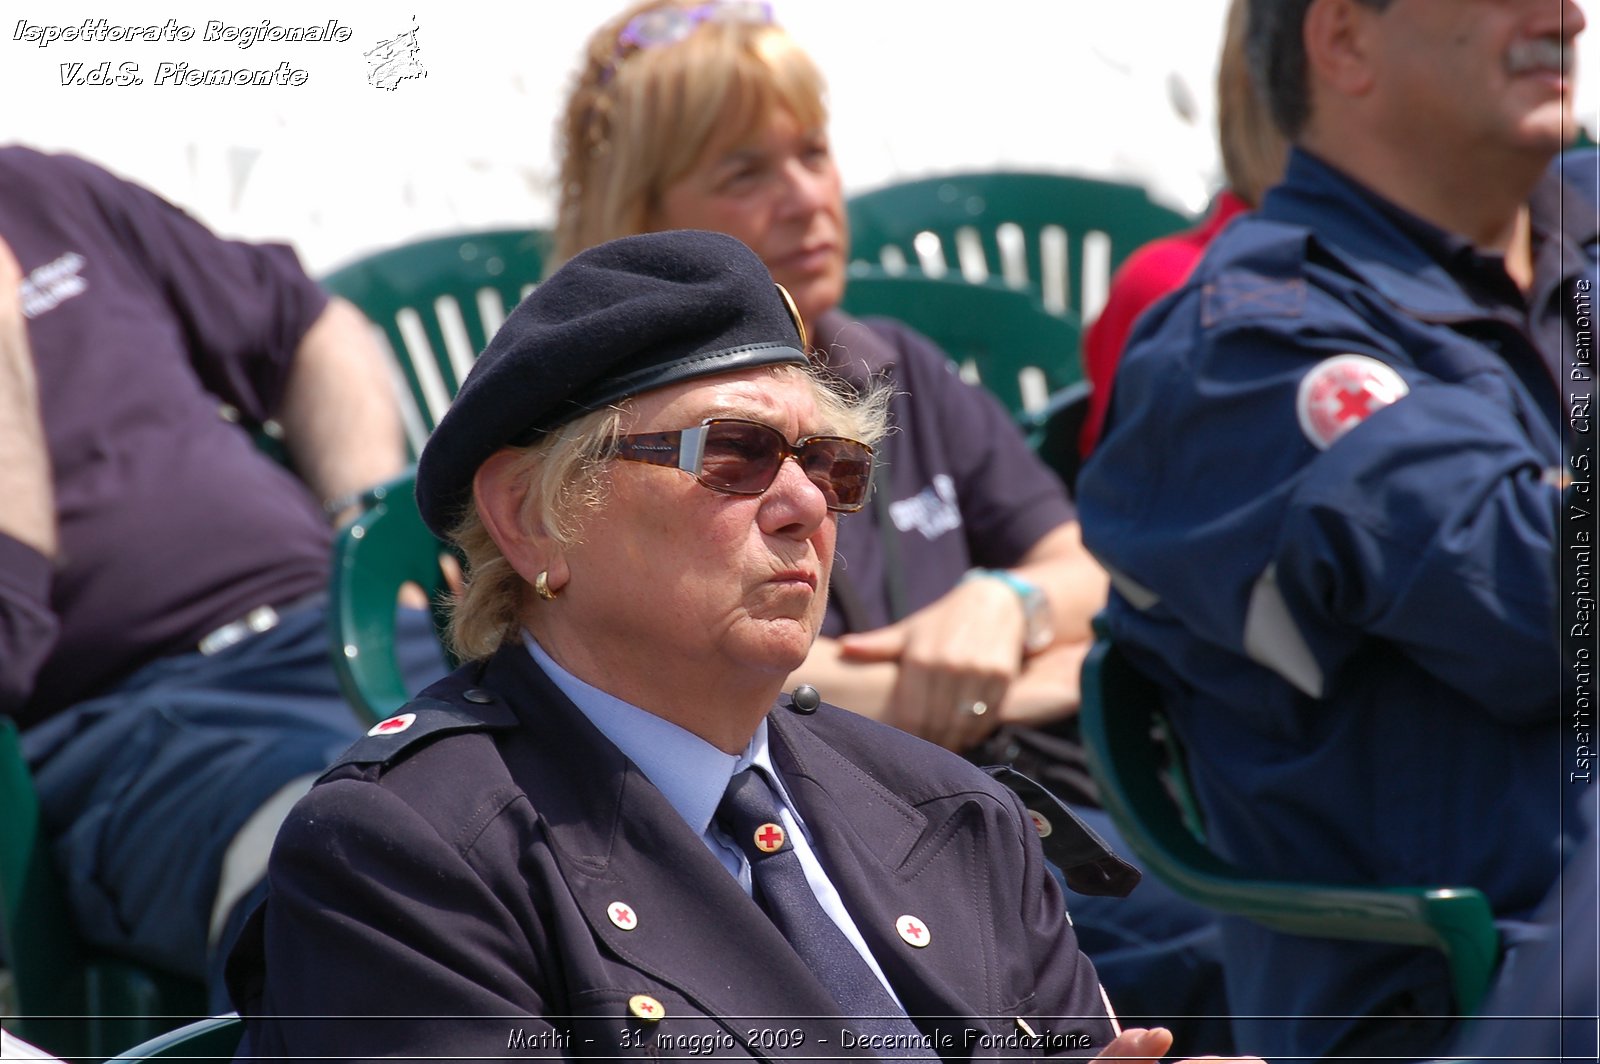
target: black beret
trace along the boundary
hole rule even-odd
[[[488,344],[420,454],[415,495],[425,524],[442,538],[460,518],[471,499],[471,483],[480,465],[504,445],[529,443],[569,420],[627,397],[691,379],[766,365],[807,363],[799,325],[786,294],[774,284],[762,260],[740,241],[722,234],[685,230],[621,238],[589,249],[562,266],[521,302]]]

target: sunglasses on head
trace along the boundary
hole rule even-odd
[[[612,60],[604,72],[603,80],[608,80],[620,62],[634,52],[675,43],[686,38],[703,22],[756,25],[770,25],[774,22],[771,4],[759,0],[713,0],[691,8],[669,6],[642,13],[629,21],[618,36]]]
[[[758,422],[731,418],[710,418],[693,428],[627,435],[618,439],[615,454],[620,459],[681,469],[693,475],[703,486],[723,494],[761,495],[773,484],[785,459],[794,456],[808,478],[823,492],[829,511],[854,513],[864,505],[870,483],[874,450],[865,443],[840,436],[813,435],[791,444],[778,429]]]

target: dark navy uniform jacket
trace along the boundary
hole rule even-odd
[[[1144,316],[1116,378],[1110,430],[1083,472],[1078,499],[1087,545],[1113,573],[1110,632],[1163,687],[1189,755],[1214,842],[1247,869],[1287,880],[1480,887],[1503,916],[1526,914],[1552,886],[1578,820],[1567,815],[1580,796],[1562,702],[1593,663],[1593,477],[1593,311],[1597,234],[1595,203],[1549,176],[1532,200],[1537,268],[1530,316],[1516,288],[1466,245],[1387,204],[1314,157],[1299,151],[1260,211],[1227,229],[1184,287]],[[1293,1020],[1309,1013],[1450,1012],[1447,986],[1437,954],[1294,939],[1237,921],[1228,930],[1229,999],[1240,1016],[1239,1045],[1264,1056],[1325,1052],[1347,1024]]]
[[[230,986],[247,1023],[249,1054],[351,1059],[714,1055],[779,1059],[874,1056],[843,1038],[836,1004],[767,918],[659,792],[547,679],[521,646],[447,677],[409,707],[414,725],[360,742],[297,804],[281,831],[270,863],[270,895],[231,959]],[[1078,952],[1063,900],[1016,796],[961,759],[915,738],[829,706],[801,715],[784,699],[768,717],[773,758],[832,881],[900,999],[946,1059],[1016,1054],[1092,1053],[1112,1037],[1093,965]],[[913,949],[895,930],[904,914],[928,928],[929,944]]]

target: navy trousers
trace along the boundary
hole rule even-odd
[[[154,661],[115,688],[32,727],[22,738],[80,934],[94,945],[179,974],[209,981],[216,1012],[231,1009],[220,981],[221,966],[246,913],[262,893],[254,880],[237,885],[231,912],[214,913],[225,854],[254,813],[292,782],[316,775],[367,728],[340,693],[330,662],[326,604],[315,601],[285,613],[278,626],[209,657],[196,652]],[[402,609],[396,643],[408,684],[414,692],[445,674],[445,660],[426,611]],[[251,874],[249,856],[233,868]],[[276,824],[266,826],[265,847]]]

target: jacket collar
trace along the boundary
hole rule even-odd
[[[784,1025],[807,1029],[806,1046],[793,1051],[804,1057],[822,1040],[841,1056],[873,1054],[838,1046],[843,1020],[832,998],[764,914],[640,770],[619,752],[549,680],[520,645],[502,649],[486,666],[482,684],[504,697],[521,720],[522,728],[502,746],[508,769],[540,813],[556,863],[592,931],[617,957],[680,993],[743,1042],[754,1022],[740,1026],[739,1017],[782,1017]],[[618,926],[608,913],[620,901],[638,921],[629,930]],[[832,828],[813,821],[808,808],[801,813],[822,832]],[[756,1054],[780,1060],[769,1045]]]
[[[1259,214],[1264,220],[1288,223],[1311,230],[1310,243],[1376,290],[1416,317],[1444,321],[1503,315],[1505,306],[1477,300],[1451,271],[1478,254],[1467,241],[1403,210],[1311,153],[1297,147],[1291,151],[1284,181],[1267,193]],[[1550,219],[1545,205],[1562,202],[1563,182],[1554,170],[1543,179],[1532,202],[1536,226],[1561,239],[1561,228],[1573,228],[1560,214]],[[1591,229],[1594,211],[1588,210]]]

